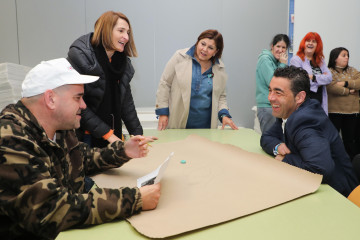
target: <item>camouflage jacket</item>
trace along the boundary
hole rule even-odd
[[[90,148],[84,143],[78,142],[74,131],[60,131],[56,133],[56,143],[49,140],[44,130],[28,109],[20,102],[7,106],[0,115],[0,239],[54,239],[62,231],[69,228],[103,223],[118,218],[125,218],[141,211],[142,202],[138,188],[122,188],[118,189],[94,188],[87,193],[84,192],[84,175],[98,172],[107,169],[120,166],[129,160],[124,151],[122,142],[115,142],[103,149]]]

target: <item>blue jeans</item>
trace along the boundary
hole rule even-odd
[[[276,119],[272,114],[272,108],[257,107],[257,116],[259,120],[261,131],[263,133],[270,128],[275,123]]]

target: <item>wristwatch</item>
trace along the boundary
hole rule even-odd
[[[280,143],[276,145],[273,150],[273,153],[275,156],[279,154],[278,151],[278,147],[282,144]]]

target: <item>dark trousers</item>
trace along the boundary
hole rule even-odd
[[[357,117],[357,123],[355,140],[356,145],[357,149],[357,152],[355,153],[360,154],[360,114],[358,114]]]
[[[352,162],[353,168],[356,175],[359,181],[360,181],[360,154],[359,154],[355,156]]]
[[[336,129],[340,132],[341,132],[342,139],[346,150],[351,160],[358,152],[358,148],[356,139],[357,131],[358,114],[345,114],[329,113],[329,117]]]

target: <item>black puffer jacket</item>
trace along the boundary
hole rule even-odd
[[[110,131],[111,127],[100,119],[95,113],[96,113],[102,101],[106,85],[105,74],[101,66],[96,58],[94,50],[91,44],[91,38],[93,34],[91,33],[83,36],[76,40],[70,47],[68,54],[68,60],[77,71],[82,74],[92,75],[100,77],[98,81],[85,85],[85,92],[84,97],[87,107],[82,113],[81,126],[81,131],[90,131],[93,137],[100,138]],[[130,59],[127,57],[127,65],[119,85],[121,94],[117,100],[120,102],[121,110],[121,117],[129,133],[133,135],[143,135],[143,130],[138,118],[133,99],[130,86],[130,82],[135,72]]]

